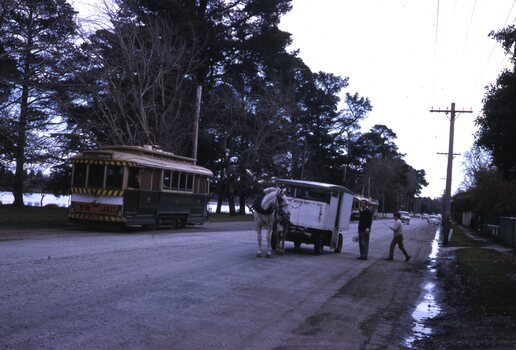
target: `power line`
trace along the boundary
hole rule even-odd
[[[464,43],[463,51],[463,55],[464,55],[466,48],[469,35],[469,34],[471,27],[472,21],[473,19],[476,6],[476,0],[474,2],[472,11],[468,27],[465,40]]]
[[[478,85],[483,77],[495,50],[498,43],[495,41],[493,45],[492,49],[485,65],[477,81],[474,86],[473,90],[471,91],[475,91],[477,89]],[[508,13],[502,28],[505,28],[509,19],[513,9],[516,3],[516,0],[514,0]]]
[[[439,18],[439,0],[437,0],[437,6],[436,23],[435,39],[434,46],[434,61],[435,61],[437,49],[438,34]]]
[[[439,0],[437,0],[437,4],[436,23],[435,37],[434,46],[434,53],[433,62],[434,70],[435,70],[436,63],[438,36],[439,16]],[[435,71],[434,71],[432,85],[432,102],[434,101],[435,95],[435,91],[436,75]]]

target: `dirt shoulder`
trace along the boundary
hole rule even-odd
[[[477,237],[473,237],[464,230],[459,228],[455,234],[460,245],[455,247],[452,240],[450,246],[442,251],[437,262],[437,272],[439,289],[443,291],[437,302],[441,305],[441,313],[436,317],[425,322],[426,326],[432,330],[432,334],[427,338],[417,341],[413,344],[416,349],[516,349],[516,255],[512,252]]]

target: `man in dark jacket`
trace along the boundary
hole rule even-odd
[[[367,260],[368,254],[369,241],[371,228],[373,215],[371,210],[369,209],[368,204],[366,200],[362,200],[360,203],[359,215],[358,232],[358,242],[359,244],[360,256],[356,258],[362,260]]]

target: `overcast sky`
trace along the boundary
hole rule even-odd
[[[450,109],[452,101],[456,103],[456,109],[470,110],[474,113],[458,115],[455,125],[454,153],[464,154],[473,144],[475,129],[474,120],[481,110],[485,86],[495,81],[502,68],[509,66],[509,60],[503,53],[503,48],[487,35],[491,30],[497,31],[515,22],[516,12],[515,0],[297,0],[292,0],[293,10],[282,19],[280,28],[291,33],[293,41],[292,49],[300,49],[300,57],[314,71],[325,71],[350,78],[350,85],[344,92],[357,92],[371,100],[374,109],[362,124],[362,130],[366,131],[375,124],[385,124],[398,135],[397,143],[408,164],[417,169],[425,169],[430,185],[423,190],[422,196],[438,197],[444,193],[447,157],[436,153],[448,153],[449,121],[445,113],[429,113],[430,108]],[[457,156],[454,161],[452,189],[453,194],[460,184],[462,175],[462,156]]]

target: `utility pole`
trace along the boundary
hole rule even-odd
[[[196,101],[194,117],[193,131],[192,146],[192,157],[194,160],[194,165],[197,161],[198,136],[200,113],[202,94],[202,85],[198,85],[197,87],[196,96]]]
[[[443,240],[442,238],[443,245],[447,245],[448,241],[451,223],[451,187],[452,175],[453,155],[454,129],[455,117],[456,113],[472,113],[472,111],[460,110],[455,110],[455,103],[451,103],[451,109],[442,110],[440,109],[437,110],[431,109],[430,112],[437,112],[446,114],[450,113],[450,122],[449,141],[448,160],[447,167],[446,186],[445,190],[442,220],[442,230]]]

